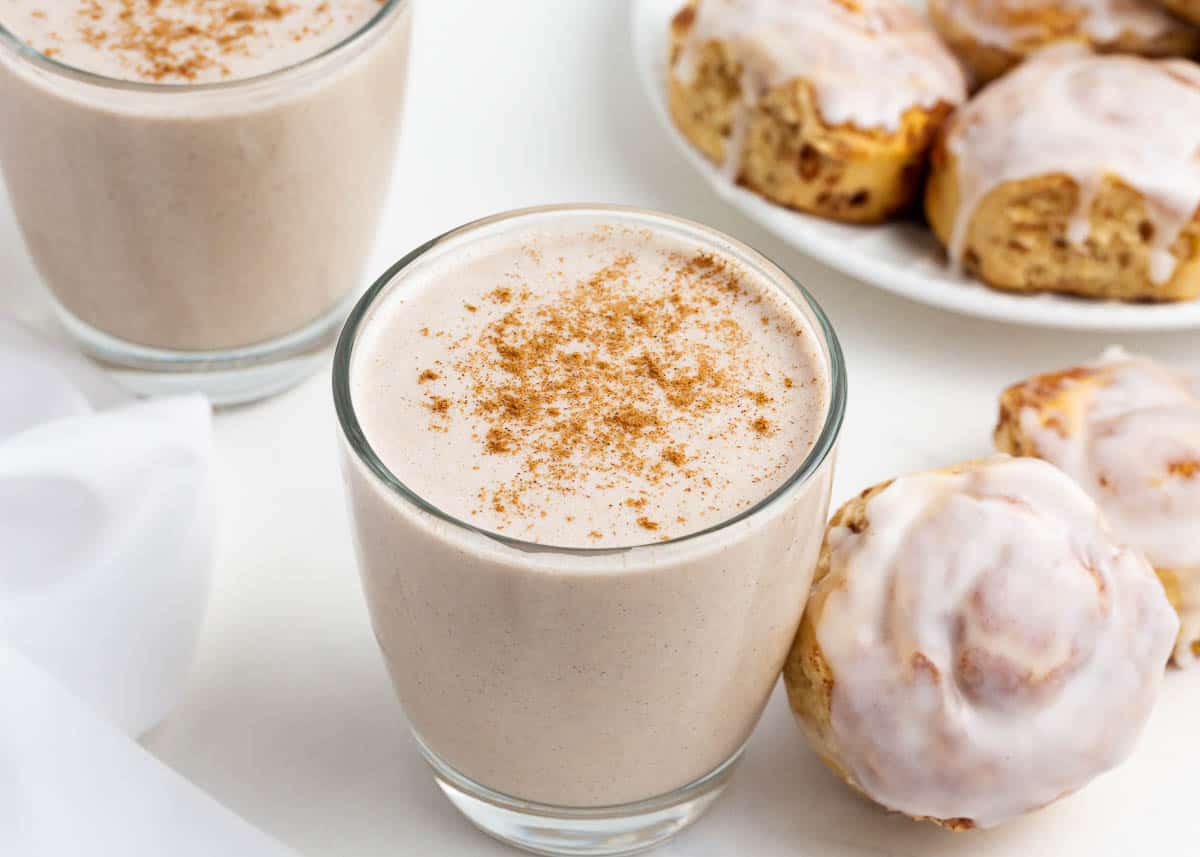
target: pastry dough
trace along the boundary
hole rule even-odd
[[[1200,0],[1162,0],[1163,4],[1174,13],[1192,23],[1200,25]]]
[[[1182,622],[1173,660],[1180,667],[1200,663],[1200,381],[1160,364],[1113,349],[1092,364],[1033,377],[1006,390],[1001,398],[995,445],[1004,452],[1042,457],[1068,473],[1098,502],[1118,538],[1144,551],[1157,571]]]
[[[951,261],[994,287],[1021,292],[1050,291],[1128,300],[1170,301],[1200,297],[1200,66],[1185,60],[1147,60],[1134,57],[1098,56],[1074,45],[1059,45],[1046,49],[985,89],[956,114],[935,147],[925,209],[937,237],[946,245]]]
[[[691,142],[733,179],[779,204],[838,220],[877,223],[908,204],[920,190],[927,151],[938,127],[966,95],[965,80],[955,60],[924,21],[901,0],[692,0],[673,18],[668,100],[675,124]]]
[[[1168,13],[1154,0],[929,0],[928,9],[935,28],[972,74],[975,83],[981,85],[1003,74],[1036,50],[1052,42],[1071,41],[1082,43],[1102,52],[1138,54],[1151,57],[1194,56],[1200,46],[1200,31]]]
[[[832,520],[822,548],[814,588],[784,671],[789,701],[816,751],[836,773],[870,798],[888,808],[955,829],[992,826],[1077,790],[1127,756],[1155,701],[1178,623],[1144,556],[1114,543],[1094,502],[1064,473],[1038,459],[1000,457],[951,469],[905,477],[873,487],[843,506]]]

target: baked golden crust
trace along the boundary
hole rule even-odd
[[[928,110],[915,106],[904,112],[898,129],[894,132],[825,123],[811,84],[796,78],[770,90],[750,108],[736,181],[780,205],[835,220],[854,223],[878,223],[911,203],[921,188],[927,152],[937,131],[953,108],[943,102]],[[700,48],[693,81],[684,81],[672,72],[667,87],[672,120],[689,141],[714,163],[723,164],[741,97],[740,67],[728,44],[717,40]],[[673,68],[694,18],[694,1],[673,18],[671,30]]]
[[[826,765],[843,781],[857,788],[846,771],[838,761],[831,726],[831,713],[834,678],[816,639],[816,619],[823,610],[828,593],[817,586],[830,572],[830,546],[827,537],[822,544],[814,576],[812,593],[784,667],[783,672],[789,703],[811,746]],[[828,527],[845,526],[853,529],[866,527],[865,506],[870,497],[887,487],[890,481],[867,490],[838,509]]]
[[[1180,573],[1174,569],[1162,567],[1156,567],[1155,572],[1162,584],[1168,600],[1171,605],[1176,611],[1181,613],[1184,608],[1183,588]],[[1200,658],[1200,638],[1188,640],[1183,637],[1182,642],[1191,652],[1193,657]],[[1177,659],[1174,663],[1178,664]]]
[[[1015,456],[1045,458],[1045,454],[1023,423],[1022,414],[1030,409],[1038,415],[1038,425],[1065,437],[1085,430],[1088,391],[1109,383],[1109,370],[1102,366],[1081,366],[1035,376],[1006,388],[1000,396],[997,423],[993,434],[996,450]],[[1182,616],[1185,607],[1181,572],[1156,564],[1154,570],[1163,586],[1171,606]],[[1189,648],[1194,656],[1200,657],[1200,638],[1190,639],[1185,622],[1180,629],[1180,645]],[[1137,450],[1131,450],[1130,455],[1138,455]]]
[[[1156,284],[1150,275],[1154,233],[1143,196],[1114,176],[1106,176],[1091,205],[1089,237],[1080,245],[1067,239],[1080,194],[1079,185],[1067,175],[1044,175],[999,184],[984,196],[970,216],[962,251],[962,268],[994,288],[1027,293],[1044,291],[1131,301],[1179,301],[1200,297],[1200,211],[1182,230],[1169,249],[1178,262],[1169,280]],[[934,147],[931,173],[925,196],[925,210],[932,229],[943,245],[948,245],[962,204],[956,160],[940,138]]]
[[[1068,393],[1067,384],[1089,384],[1097,381],[1102,370],[1096,367],[1080,366],[1055,372],[1042,374],[1011,386],[1001,394],[998,419],[994,432],[994,442],[998,451],[1019,457],[1041,457],[1033,440],[1021,427],[1021,413],[1027,409],[1032,409],[1043,415],[1044,424],[1062,432],[1069,431],[1068,422],[1078,424],[1081,416],[1078,412],[1082,404],[1081,398]]]
[[[1015,38],[1011,46],[1005,47],[980,40],[954,12],[953,5],[945,0],[932,0],[927,6],[930,21],[941,37],[967,70],[973,86],[982,86],[1019,63],[1026,55],[1036,48],[1053,41],[1076,38],[1079,13],[1072,13],[1052,3],[1039,7],[1023,9],[1019,18],[1015,15],[1011,25],[1034,30],[1036,37]]]
[[[981,39],[961,16],[961,8],[981,5],[981,0],[961,0],[957,3],[946,0],[931,0],[927,6],[931,22],[946,43],[967,69],[976,86],[982,86],[1015,66],[1030,54],[1050,43],[1066,41],[1078,42],[1102,53],[1136,54],[1148,57],[1192,57],[1200,50],[1200,31],[1182,22],[1166,22],[1163,31],[1154,37],[1123,29],[1114,39],[1098,39],[1090,35],[1084,25],[1088,10],[1053,0],[1045,0],[1040,5],[1016,4],[1009,8],[993,3],[990,14],[998,17],[989,21],[989,29],[1010,32],[1008,45],[999,45]],[[1193,3],[1200,12],[1200,0],[1167,0],[1182,4]]]
[[[832,701],[835,679],[817,641],[816,628],[831,589],[818,586],[831,572],[831,549],[827,534],[836,527],[845,527],[856,533],[865,531],[870,525],[866,507],[872,498],[888,488],[895,480],[887,480],[863,491],[840,507],[829,523],[814,576],[812,592],[795,639],[784,666],[783,676],[790,706],[812,747],[824,763],[841,779],[857,791],[863,793],[838,760],[839,756],[831,725]],[[975,825],[970,819],[958,818],[941,819],[924,816],[913,816],[914,820],[929,821],[948,829],[959,831],[971,830]],[[978,464],[972,462],[938,472],[959,473]]]
[[[1187,20],[1195,24],[1200,25],[1200,0],[1162,0],[1163,5],[1172,12]]]

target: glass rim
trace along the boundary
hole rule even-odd
[[[774,505],[777,500],[814,476],[829,457],[838,439],[844,419],[847,399],[847,379],[843,354],[838,336],[820,304],[794,277],[763,254],[744,243],[702,223],[635,206],[581,203],[521,208],[479,218],[445,232],[416,247],[385,270],[356,302],[339,336],[332,364],[332,388],[335,408],[342,434],[357,458],[385,488],[413,506],[457,528],[525,552],[593,556],[668,547],[699,539],[754,517]],[[407,268],[444,243],[496,224],[556,213],[642,218],[650,225],[655,221],[709,234],[731,245],[737,252],[779,275],[774,284],[781,289],[788,283],[816,321],[814,332],[821,336],[827,353],[830,387],[828,405],[820,433],[808,454],[787,479],[755,504],[712,525],[668,540],[609,547],[570,547],[527,541],[474,525],[430,503],[400,480],[381,460],[361,429],[350,392],[350,368],[355,343],[368,313],[389,284]]]
[[[175,94],[180,95],[210,92],[225,92],[270,82],[317,63],[356,43],[371,32],[395,10],[408,7],[412,0],[383,0],[379,9],[361,25],[339,41],[317,53],[283,67],[249,77],[203,83],[169,83],[118,78],[94,72],[54,59],[35,49],[0,22],[0,43],[20,57],[45,71],[83,83],[114,90],[161,94]]]

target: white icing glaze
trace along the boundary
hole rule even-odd
[[[682,80],[694,81],[700,52],[711,41],[723,41],[741,65],[742,112],[773,88],[800,78],[812,84],[823,120],[832,125],[848,124],[861,129],[898,130],[904,113],[915,107],[931,109],[942,103],[957,105],[966,99],[966,85],[958,64],[922,17],[900,0],[701,0],[674,69]],[[726,162],[738,163],[736,153],[727,153]],[[736,120],[731,136],[738,134]]]
[[[736,181],[741,167],[745,145],[748,135],[751,120],[752,104],[743,98],[738,100],[733,107],[729,134],[725,139],[721,172],[724,178],[731,182]],[[753,92],[754,86],[752,75],[743,72],[740,85],[741,93]]]
[[[1109,45],[1126,33],[1152,41],[1184,26],[1161,6],[1149,0],[930,0],[943,16],[953,21],[978,42],[1008,50],[1017,50],[1023,44],[1043,38],[1043,30],[1030,21],[1030,13],[1040,9],[1061,10],[1079,14],[1078,31],[1099,45]]]
[[[1021,430],[1033,441],[1038,454],[1069,474],[1099,503],[1116,536],[1144,552],[1154,566],[1171,570],[1179,580],[1181,631],[1174,657],[1180,667],[1198,662],[1190,643],[1200,639],[1200,379],[1186,376],[1158,363],[1113,349],[1087,368],[1096,374],[1062,381],[1064,393],[1060,407],[1026,408],[1020,415]]]
[[[1200,66],[1186,60],[1149,60],[1125,56],[1098,56],[1076,44],[1058,44],[1047,48],[983,90],[957,113],[948,129],[947,146],[957,161],[960,202],[948,249],[953,263],[960,263],[970,222],[979,203],[991,190],[1006,182],[1053,174],[1069,175],[1081,188],[1080,201],[1067,238],[1078,246],[1089,235],[1089,207],[1107,174],[1112,174],[1145,196],[1148,221],[1153,225],[1151,279],[1159,284],[1169,279],[1177,263],[1169,248],[1200,205]]]
[[[831,573],[816,589],[829,594],[817,619],[816,636],[834,677],[831,722],[840,757],[856,784],[882,805],[911,815],[970,819],[983,828],[1048,804],[1120,762],[1129,753],[1156,697],[1178,622],[1148,564],[1136,551],[1115,547],[1095,504],[1068,478],[1044,461],[1003,456],[960,474],[928,473],[899,479],[867,502],[869,526],[858,534],[843,526],[830,531]]]

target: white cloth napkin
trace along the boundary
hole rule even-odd
[[[297,857],[292,852],[232,814],[154,758],[119,730],[95,716],[79,701],[21,655],[0,643],[0,853],[7,857]]]
[[[39,339],[16,323],[0,319],[0,857],[296,857],[287,849],[232,814],[151,756],[132,739],[158,723],[178,700],[190,668],[205,610],[216,538],[211,469],[211,411],[206,399],[194,395],[137,403],[84,359]]]
[[[17,649],[127,733],[137,736],[155,725],[177,700],[190,667],[204,613],[216,544],[211,473],[211,418],[209,405],[200,395],[134,403],[82,359],[39,340],[19,325],[0,320],[0,640]]]

